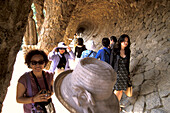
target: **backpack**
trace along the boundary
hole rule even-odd
[[[93,52],[92,50],[89,55],[86,57],[89,57]]]
[[[107,54],[109,56],[109,60],[108,64],[110,61],[110,55],[104,48],[105,54],[105,59],[106,57]],[[105,60],[105,61],[106,61],[107,60]]]

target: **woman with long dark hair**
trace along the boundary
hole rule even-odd
[[[114,62],[114,66],[113,66],[115,71],[117,72],[117,81],[114,87],[114,92],[116,96],[117,96],[119,101],[120,101],[124,90],[125,92],[127,87],[128,83],[127,85],[130,75],[129,77],[130,73],[129,71],[130,55],[131,51],[130,50],[130,39],[128,35],[124,34],[123,35],[122,34],[118,40],[118,48],[115,49],[113,60]]]

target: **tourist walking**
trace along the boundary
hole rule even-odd
[[[109,47],[110,43],[110,42],[109,38],[103,38],[102,41],[102,45],[104,46],[102,50],[101,48],[97,53],[95,57],[96,58],[106,62],[110,64],[110,51],[111,51]]]
[[[78,38],[77,46],[76,44],[74,55],[75,53],[76,58],[80,58],[83,51],[87,49],[86,48],[85,46],[82,38]]]
[[[110,58],[110,64],[114,69],[113,64],[114,66],[113,61],[114,51],[116,50],[114,50],[116,47],[117,38],[115,36],[111,36],[110,39],[110,47],[111,51]]]
[[[63,71],[66,70],[70,69],[69,63],[69,59],[73,59],[74,61],[75,57],[74,54],[69,46],[66,46],[64,42],[60,42],[59,44],[58,42],[58,47],[56,47],[49,53],[48,57],[50,61],[52,61],[50,68],[50,69],[51,72],[55,72],[55,70],[57,74],[58,74]],[[67,52],[67,48],[69,51],[70,52]]]
[[[19,78],[17,86],[17,92],[16,99],[18,103],[23,103],[24,109],[24,113],[48,113],[46,112],[50,110],[50,113],[55,113],[55,110],[52,101],[51,97],[53,93],[53,78],[54,74],[44,70],[45,67],[48,62],[48,58],[45,52],[41,50],[32,50],[27,53],[25,58],[25,62],[28,67],[28,68],[33,69],[30,71],[25,73]]]
[[[130,74],[129,70],[130,56],[130,39],[128,35],[124,34],[123,35],[122,34],[118,40],[118,48],[113,52],[115,52],[113,58],[113,62],[114,66],[113,64],[114,69],[117,73],[117,81],[114,87],[114,92],[117,97],[118,97],[119,101],[120,101],[124,90],[125,92],[127,87],[128,84],[127,84],[129,80]]]
[[[86,45],[87,50],[84,50],[81,55],[81,58],[91,57],[95,57],[97,53],[95,51],[96,47],[93,40],[88,40],[85,45]]]

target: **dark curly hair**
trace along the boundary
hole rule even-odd
[[[48,56],[47,55],[44,51],[36,49],[37,50],[31,50],[26,54],[25,61],[25,65],[26,63],[29,69],[30,67],[31,58],[35,55],[42,55],[44,59],[45,63],[45,67],[46,66],[49,60],[48,61]]]
[[[106,37],[102,39],[102,44],[104,47],[108,47],[110,45],[110,41],[108,37],[107,39]]]

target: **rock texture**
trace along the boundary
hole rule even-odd
[[[32,18],[33,16],[33,11],[31,10],[28,17],[28,23],[26,27],[26,31],[24,35],[24,42],[23,40],[24,44],[25,45],[36,45],[38,42],[37,34],[36,25],[34,19]]]
[[[170,82],[170,40],[169,36],[170,22],[170,0],[73,0],[44,0],[44,7],[46,11],[46,15],[44,19],[44,23],[42,24],[38,39],[38,44],[33,46],[27,47],[25,48],[40,48],[46,51],[47,53],[53,49],[60,41],[64,41],[68,44],[70,43],[69,39],[73,37],[76,32],[82,32],[82,36],[85,42],[90,39],[94,40],[97,46],[97,50],[102,47],[101,42],[102,38],[114,35],[118,38],[121,34],[125,33],[129,35],[131,40],[131,61],[130,67],[131,75],[133,78],[133,96],[130,98],[124,95],[120,103],[126,106],[124,109],[129,112],[150,113],[167,113],[170,111],[169,106]],[[1,108],[11,77],[16,55],[19,50],[25,30],[25,28],[30,7],[32,1],[2,1],[0,4],[0,26],[0,89],[1,87],[0,96],[2,97],[0,101],[0,108]],[[41,12],[42,8],[40,8]]]
[[[13,66],[15,62],[16,56],[21,46],[23,37],[24,35],[25,29],[27,22],[29,12],[31,8],[32,0],[25,0],[27,1],[20,0],[16,1],[10,0],[1,0],[0,3],[0,90],[0,112],[1,112],[3,100],[4,100],[7,90],[7,89],[10,84],[10,82],[13,70]]]
[[[44,21],[44,19],[43,8],[45,11],[44,6],[44,0],[33,0],[34,5],[35,5],[36,10],[37,14],[36,12],[37,27],[37,33],[40,34],[40,32],[42,25]]]
[[[57,42],[62,41],[69,43],[69,39],[73,37],[75,33],[80,31],[82,32],[82,36],[85,42],[90,39],[94,40],[97,46],[97,50],[102,47],[101,43],[102,37],[109,37],[113,35],[117,36],[118,39],[121,34],[125,33],[129,35],[131,39],[131,52],[132,50],[130,68],[133,79],[133,83],[134,93],[133,97],[129,98],[128,99],[125,95],[121,102],[122,104],[126,105],[125,110],[129,110],[133,112],[145,112],[149,113],[154,112],[169,112],[167,101],[169,99],[170,89],[169,90],[170,84],[168,81],[170,81],[170,75],[168,74],[170,57],[170,42],[168,30],[170,28],[169,19],[170,14],[168,11],[170,8],[170,2],[167,0],[158,0],[160,1],[152,0],[143,1],[123,0],[116,1],[114,0],[91,0],[79,1],[75,6],[72,12],[73,13],[69,13],[70,19],[66,18],[67,22],[66,27],[58,26],[64,21],[57,18],[61,17],[65,17],[68,13],[67,9],[64,4],[66,2],[71,3],[67,0],[60,6],[63,6],[61,15],[56,18],[57,22],[57,28],[63,29],[64,33],[62,34],[53,28],[55,28],[52,23],[48,24],[51,27],[47,27],[49,31],[45,30],[41,36],[41,40],[39,43],[40,46],[44,48],[44,44],[48,52],[50,50],[55,46],[57,46]],[[53,32],[55,31],[55,38],[54,38]],[[47,39],[49,40],[47,43]]]
[[[50,51],[56,46],[57,46],[58,42],[63,41],[63,37],[65,33],[67,27],[70,20],[71,15],[75,7],[78,0],[74,1],[70,0],[61,0],[63,1],[57,0],[46,0],[44,6],[46,10],[46,18],[45,16],[44,22],[42,26],[41,31],[39,35],[39,40],[38,47],[42,49],[48,53]],[[80,1],[81,3],[81,0]]]

